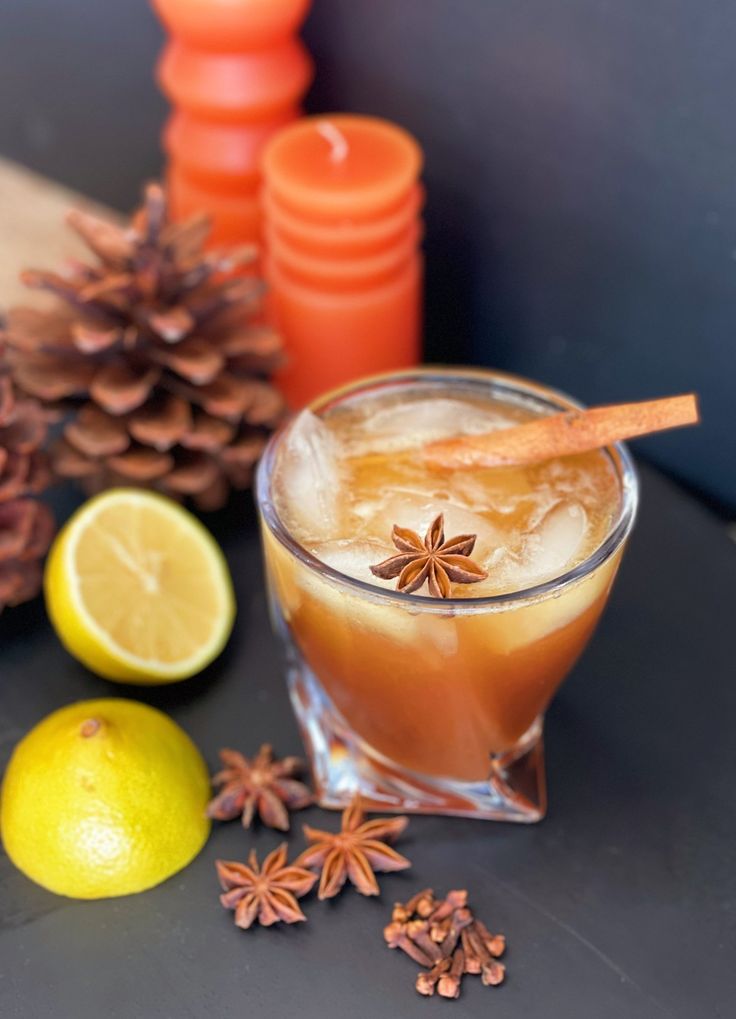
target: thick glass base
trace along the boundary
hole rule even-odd
[[[360,792],[368,808],[384,811],[450,815],[529,823],[539,821],[546,813],[546,788],[543,749],[543,722],[539,717],[512,750],[490,757],[488,780],[467,782],[417,774],[392,762],[369,746],[351,730],[327,696],[317,678],[292,650],[288,667],[289,691],[311,765],[317,801],[324,808],[342,809]]]

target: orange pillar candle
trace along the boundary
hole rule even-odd
[[[212,243],[227,244],[259,241],[260,224],[258,193],[260,185],[259,164],[262,146],[276,132],[299,116],[301,102],[313,75],[312,61],[296,34],[308,10],[310,0],[153,0],[153,4],[172,37],[159,59],[158,74],[160,85],[175,109],[164,131],[163,144],[168,156],[168,176],[173,215],[179,219],[204,210],[213,216]]]
[[[283,129],[268,142],[263,153],[263,199],[269,314],[285,340],[288,362],[277,378],[292,407],[302,406],[321,392],[367,374],[413,366],[420,358],[422,274],[420,213],[424,195],[417,181],[423,161],[420,146],[405,130],[380,119],[354,115],[331,115],[303,119]]]

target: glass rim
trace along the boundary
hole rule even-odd
[[[312,571],[336,583],[379,601],[390,602],[420,610],[460,613],[539,600],[589,576],[615,554],[630,534],[638,509],[639,487],[638,478],[631,454],[625,444],[620,442],[605,448],[619,481],[621,500],[619,511],[603,541],[580,563],[554,578],[517,591],[477,597],[440,599],[383,588],[343,573],[318,559],[295,539],[281,519],[271,496],[271,484],[276,455],[298,415],[294,415],[280,426],[270,438],[257,467],[255,493],[257,506],[270,531],[282,546]],[[559,390],[516,375],[492,369],[431,365],[367,376],[321,395],[305,408],[319,414],[352,397],[380,389],[433,382],[440,386],[449,382],[468,383],[498,389],[557,411],[584,409],[585,405]]]

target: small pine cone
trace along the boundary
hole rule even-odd
[[[56,475],[76,479],[91,493],[118,484],[151,486],[175,498],[191,497],[200,508],[213,509],[224,504],[231,490],[247,488],[269,433],[285,414],[282,398],[267,378],[283,357],[281,341],[274,332],[259,322],[262,287],[256,277],[234,274],[254,261],[253,249],[238,250],[226,255],[203,251],[210,224],[203,216],[182,224],[169,223],[165,195],[160,185],[146,187],[144,205],[123,228],[73,210],[67,220],[97,258],[95,264],[72,263],[63,274],[28,270],[22,277],[27,286],[49,291],[59,299],[53,309],[13,308],[9,313],[5,335],[16,384],[25,393],[37,398],[62,421],[62,435],[51,451]]]
[[[41,561],[49,546],[54,530],[53,518],[49,508],[30,496],[44,490],[51,477],[41,448],[46,438],[47,425],[42,410],[34,400],[19,399],[10,380],[0,344],[0,608],[19,604],[31,598],[38,592],[41,582]]]

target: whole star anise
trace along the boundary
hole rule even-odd
[[[225,767],[212,778],[213,785],[222,787],[216,797],[207,806],[207,816],[217,820],[230,820],[242,815],[243,827],[249,828],[256,812],[267,826],[284,831],[289,829],[288,811],[300,809],[310,804],[313,798],[307,786],[293,778],[303,770],[303,762],[297,757],[291,756],[280,760],[274,759],[271,745],[263,744],[255,757],[250,760],[240,753],[230,749],[222,749],[219,755]]]
[[[373,575],[381,579],[392,579],[398,576],[397,590],[404,593],[411,593],[419,589],[427,581],[430,594],[437,598],[449,598],[451,593],[451,582],[466,584],[475,583],[486,578],[488,574],[470,558],[476,541],[476,535],[462,535],[445,540],[443,514],[439,514],[431,523],[423,541],[415,531],[394,525],[392,531],[392,540],[399,553],[370,568]]]
[[[378,895],[380,891],[374,872],[389,872],[402,870],[411,866],[411,862],[386,844],[400,835],[409,823],[407,817],[381,818],[365,821],[360,795],[343,811],[341,832],[336,833],[318,830],[307,825],[303,828],[306,839],[313,844],[297,858],[296,865],[322,870],[318,898],[325,899],[336,896],[348,879],[362,895]]]
[[[300,866],[287,864],[287,845],[284,843],[266,857],[260,869],[254,849],[250,852],[247,864],[220,860],[216,860],[216,869],[224,893],[219,897],[223,907],[235,911],[235,925],[248,930],[256,920],[265,927],[278,922],[292,923],[307,920],[296,900],[311,891],[317,879],[316,875]]]

